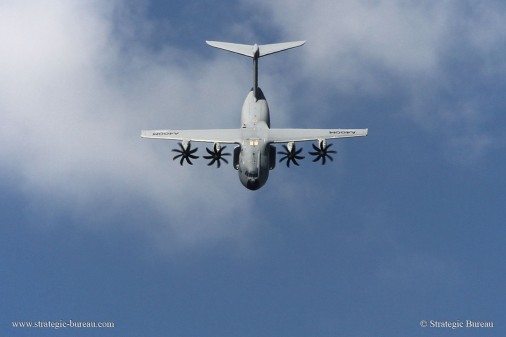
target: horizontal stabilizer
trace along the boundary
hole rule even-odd
[[[231,43],[212,41],[206,41],[207,44],[213,47],[229,51],[235,53],[250,57],[254,57],[253,46],[251,45],[237,44]]]
[[[267,55],[290,49],[301,46],[306,42],[304,41],[300,41],[280,43],[263,45],[250,45],[230,43],[214,41],[205,41],[208,45],[242,55],[254,58],[257,50],[258,50],[258,57],[266,56]]]
[[[293,42],[289,42],[272,44],[263,45],[259,46],[260,53],[260,57],[263,56],[271,54],[290,49],[295,48],[301,46],[305,44],[305,41],[297,41]]]

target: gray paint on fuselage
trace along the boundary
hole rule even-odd
[[[268,130],[270,126],[270,120],[268,104],[262,91],[258,87],[255,98],[254,90],[250,91],[243,104],[241,116],[241,123],[243,136],[243,140],[241,144],[241,150],[239,156],[239,177],[242,184],[247,188],[251,190],[257,190],[265,184],[268,178],[269,172],[269,154],[267,140]]]

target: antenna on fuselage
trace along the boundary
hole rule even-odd
[[[280,43],[263,45],[253,44],[255,45],[248,45],[231,43],[212,41],[205,41],[208,45],[235,53],[253,58],[253,73],[254,80],[253,87],[253,91],[255,99],[258,100],[258,60],[260,57],[290,49],[301,46],[306,42],[304,41],[300,41]]]

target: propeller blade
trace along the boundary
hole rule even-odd
[[[181,166],[183,165],[185,160],[189,165],[193,165],[193,164],[190,159],[196,159],[200,157],[193,154],[199,149],[197,148],[191,149],[191,144],[189,144],[186,150],[181,142],[178,143],[180,149],[174,149],[171,151],[178,153],[180,153],[173,157],[173,160],[180,158],[180,162],[179,160]]]
[[[329,150],[330,146],[334,145],[333,144],[329,144],[325,145],[321,141],[318,148],[315,144],[312,144],[312,146],[315,151],[313,152],[309,152],[310,155],[315,156],[314,160],[313,158],[313,162],[317,162],[321,159],[323,166],[326,162],[327,158],[333,161],[333,157],[329,155],[332,153],[332,154],[337,153],[337,152],[333,150]]]
[[[208,167],[216,163],[218,169],[219,168],[221,167],[221,163],[222,159],[228,165],[228,161],[222,156],[228,156],[232,154],[228,153],[223,153],[223,150],[227,147],[225,146],[218,148],[218,144],[215,143],[212,150],[206,147],[206,150],[209,155],[210,156],[204,156],[203,158],[210,160],[212,160],[208,163]]]
[[[276,153],[283,155],[285,155],[284,156],[280,158],[279,162],[286,160],[286,163],[287,167],[290,167],[290,163],[294,163],[297,167],[300,164],[296,161],[306,158],[303,156],[298,155],[301,153],[302,149],[296,150],[295,144],[294,146],[293,144],[291,150],[289,149],[287,145],[283,145],[284,150],[286,151],[279,151]]]

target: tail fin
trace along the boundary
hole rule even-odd
[[[253,58],[253,91],[256,101],[260,98],[258,94],[258,60],[260,57],[283,51],[301,46],[306,42],[304,41],[300,41],[261,45],[256,45],[258,44],[250,45],[238,44],[213,41],[205,41],[208,45],[235,53]]]
[[[306,42],[304,41],[300,41],[280,43],[273,44],[259,45],[248,45],[231,43],[212,41],[205,41],[208,45],[242,55],[254,58],[256,57],[260,57],[301,46]]]

